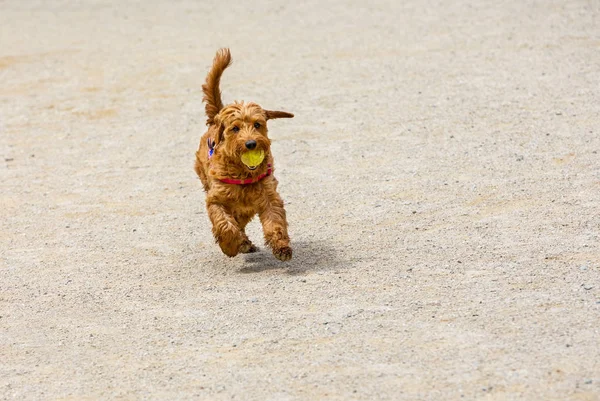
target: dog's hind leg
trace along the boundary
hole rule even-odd
[[[259,248],[253,244],[247,236],[243,230],[242,234],[245,238],[240,247],[240,253],[253,253],[258,252]]]
[[[253,216],[244,215],[240,215],[235,217],[236,221],[237,221],[241,231],[242,236],[244,237],[244,241],[242,243],[240,247],[240,253],[252,253],[256,252],[260,249],[254,245],[247,236],[245,232],[245,227],[251,220]]]

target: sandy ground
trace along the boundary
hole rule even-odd
[[[0,400],[185,400],[380,400],[600,400],[600,7],[597,1],[332,1],[274,5],[266,0],[208,5],[204,2],[0,1]],[[223,77],[224,100],[254,100],[266,107],[294,112],[297,118],[270,123],[281,195],[286,200],[295,259],[284,265],[263,248],[259,254],[227,259],[213,242],[200,184],[192,169],[194,152],[205,127],[200,87],[217,47],[230,46],[235,62]],[[249,236],[262,245],[260,224],[252,222]]]

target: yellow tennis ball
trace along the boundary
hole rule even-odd
[[[251,150],[242,154],[241,159],[244,164],[250,168],[254,168],[261,164],[264,159],[265,155],[264,150]]]

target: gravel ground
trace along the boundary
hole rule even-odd
[[[235,2],[157,1],[0,1],[0,400],[156,400],[195,399],[218,400],[600,400],[600,7],[597,1],[380,1]],[[292,111],[297,118],[269,123],[281,195],[286,201],[295,258],[287,264],[276,261],[268,250],[228,259],[213,242],[201,187],[192,167],[199,136],[205,131],[201,87],[217,47],[230,46],[235,62],[222,79],[224,101],[253,100],[268,108]],[[262,243],[260,226],[255,220],[247,230],[256,243]]]

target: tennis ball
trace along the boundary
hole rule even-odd
[[[250,168],[253,169],[260,165],[264,159],[265,154],[263,150],[251,150],[242,154],[241,159],[244,164]]]

